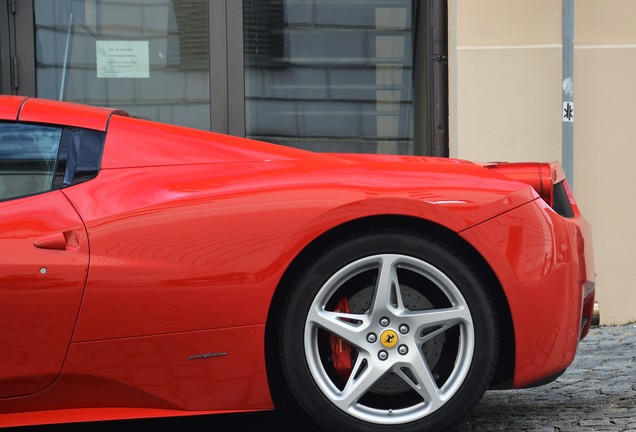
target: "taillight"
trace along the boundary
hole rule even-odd
[[[559,164],[555,162],[556,163],[499,163],[486,165],[488,168],[514,180],[522,182],[531,186],[548,205],[553,206],[554,192],[554,184],[559,180],[559,176],[562,175]]]

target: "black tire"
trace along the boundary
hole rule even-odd
[[[443,430],[460,420],[481,398],[493,375],[498,353],[498,331],[495,313],[486,288],[474,270],[463,260],[461,255],[438,242],[406,231],[383,231],[370,233],[347,239],[321,255],[300,274],[283,309],[279,338],[282,367],[291,390],[304,409],[320,424],[335,431],[428,431]]]

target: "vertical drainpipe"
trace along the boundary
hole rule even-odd
[[[562,103],[563,101],[561,114],[562,118],[562,165],[571,187],[574,185],[573,168],[573,137],[574,115],[573,79],[574,65],[574,0],[562,0]]]

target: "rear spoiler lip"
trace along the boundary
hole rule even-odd
[[[509,178],[531,186],[539,196],[552,206],[554,197],[554,186],[566,180],[564,171],[559,162],[544,163],[538,162],[492,162],[485,164],[481,164],[483,167]]]
[[[529,166],[539,164],[541,163],[533,162],[512,162],[498,161],[496,162],[476,163],[482,166],[493,170],[498,172],[497,168],[503,168],[502,171],[506,168],[503,167],[522,166]],[[551,161],[553,162],[543,163],[542,164],[549,165],[551,173],[552,180],[554,184],[560,183],[566,179],[565,173],[559,161]],[[505,175],[503,172],[501,174]]]

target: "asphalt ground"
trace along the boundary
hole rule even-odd
[[[602,431],[636,432],[636,324],[623,326],[595,328],[580,344],[576,359],[566,373],[553,383],[534,389],[487,392],[482,401],[471,413],[454,428],[451,432],[496,431],[518,432],[523,431],[545,432]],[[3,431],[38,432],[108,432],[145,431],[162,432],[207,430],[212,431],[248,431],[263,432],[287,430],[301,430],[305,432],[324,431],[298,409],[285,408],[271,412],[142,420],[118,421],[3,429]]]

